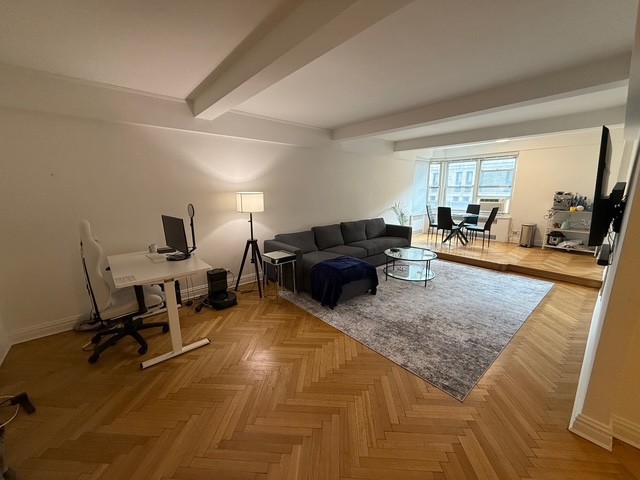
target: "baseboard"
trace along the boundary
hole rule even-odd
[[[640,426],[614,414],[612,420],[613,437],[626,443],[636,448],[640,449]]]
[[[71,330],[76,323],[86,316],[80,315],[75,315],[77,316],[68,317],[43,324],[25,328],[8,334],[9,342],[13,345],[60,333]]]
[[[8,334],[9,346],[5,349],[8,351],[11,345],[13,345],[64,332],[72,330],[75,324],[81,320],[87,318],[86,314],[82,315],[77,315],[53,321],[48,323],[22,329]],[[201,285],[180,290],[181,296],[184,300],[196,298],[207,294],[207,285]],[[3,358],[2,355],[3,345],[0,344],[0,362]]]
[[[576,434],[597,445],[610,451],[612,450],[613,436],[611,427],[588,417],[580,413],[575,419],[573,423],[569,428],[571,432]]]

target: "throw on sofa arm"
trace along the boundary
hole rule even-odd
[[[287,251],[296,254],[296,283],[298,286],[302,285],[302,270],[303,252],[300,248],[281,242],[274,240],[264,240],[264,252],[269,252],[281,250]],[[293,290],[293,284],[290,273],[287,271],[290,269],[283,269],[283,282],[286,287]]]

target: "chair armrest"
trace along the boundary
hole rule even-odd
[[[403,226],[392,224],[386,224],[387,235],[390,236],[405,238],[408,240],[409,244],[411,244],[412,234],[412,226]]]

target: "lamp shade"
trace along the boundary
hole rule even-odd
[[[263,192],[236,192],[236,210],[239,212],[247,213],[264,212],[264,196]]]

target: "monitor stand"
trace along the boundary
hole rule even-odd
[[[179,261],[188,259],[190,256],[190,254],[186,254],[181,252],[177,253],[176,253],[169,255],[166,256],[166,260],[169,261]]]

